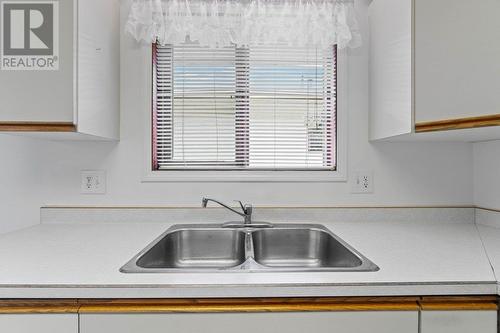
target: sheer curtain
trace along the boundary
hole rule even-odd
[[[187,40],[199,42],[201,46],[222,47],[232,44],[241,47],[266,44],[284,44],[292,46],[313,47],[326,49],[336,44],[339,49],[347,47],[355,48],[361,45],[361,38],[356,19],[353,0],[133,0],[125,30],[140,42],[152,43],[158,41],[162,44],[178,44]]]

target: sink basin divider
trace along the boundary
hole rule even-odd
[[[245,234],[245,257],[247,261],[251,259],[251,260],[255,260],[254,247],[252,233],[251,231],[246,231]]]

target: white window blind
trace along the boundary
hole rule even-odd
[[[153,46],[153,53],[153,107],[153,169],[158,170],[185,169],[212,170],[220,169],[241,170],[336,170],[336,47],[323,51],[279,45],[244,48],[229,47],[223,48],[201,47],[193,43],[184,43],[179,45]]]

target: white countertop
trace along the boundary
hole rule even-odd
[[[173,223],[129,223],[125,222],[103,223],[47,223],[0,236],[0,298],[137,298],[160,297],[253,297],[415,295],[448,295],[497,294],[497,282],[478,232],[478,227],[472,223],[439,223],[393,222],[344,222],[322,223],[328,228],[380,267],[379,272],[289,273],[179,273],[127,274],[119,272],[119,268],[169,227]],[[500,240],[500,229],[486,233]],[[500,272],[500,248],[499,244],[497,262]]]
[[[483,209],[479,209],[476,215],[476,219],[478,223],[478,228],[481,237],[494,273],[498,284],[499,295],[500,293],[500,211],[494,211]]]

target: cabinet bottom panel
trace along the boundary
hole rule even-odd
[[[376,312],[326,312],[266,313],[196,314],[80,314],[80,333],[163,333],[167,332],[184,333],[274,333],[278,332],[295,333],[399,333],[418,333],[418,311],[378,311]]]
[[[4,333],[78,333],[78,314],[0,314],[0,332]]]

